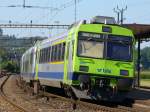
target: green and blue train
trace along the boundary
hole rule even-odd
[[[62,88],[66,91],[67,95],[73,96],[77,98],[81,98],[101,100],[110,100],[123,99],[126,95],[133,87],[135,66],[134,61],[134,49],[135,43],[134,36],[131,30],[128,29],[116,24],[114,18],[101,16],[96,16],[88,22],[85,20],[76,23],[70,26],[67,32],[64,33],[52,38],[49,38],[38,43],[23,54],[21,62],[21,77],[27,82],[38,82],[42,85],[55,87]]]

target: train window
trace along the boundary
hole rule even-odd
[[[33,52],[31,52],[30,57],[30,63],[32,66],[33,58]]]
[[[65,43],[64,41],[62,48],[62,60],[64,60],[65,52]]]
[[[104,44],[104,42],[97,41],[87,40],[79,40],[78,45],[78,56],[88,57],[99,58],[103,58]]]
[[[42,61],[42,50],[40,50],[40,64]]]
[[[56,57],[58,57],[58,61],[62,60],[61,59],[61,44],[58,44],[58,54],[57,52],[58,56]]]
[[[46,61],[46,48],[44,48],[44,64]]]
[[[48,47],[48,57],[47,62],[50,62],[50,47]]]
[[[61,43],[60,46],[60,61],[62,61],[62,55],[63,43]]]
[[[40,63],[42,63],[42,48],[40,51]]]
[[[44,49],[42,49],[42,64],[44,61]]]
[[[60,56],[61,48],[61,44],[58,44],[57,47],[57,61],[60,61]]]
[[[51,47],[49,47],[49,53],[48,62],[52,61],[51,60]]]
[[[47,62],[49,62],[49,46],[47,49]]]
[[[57,59],[57,46],[55,44],[54,49],[55,52],[54,53],[54,61],[58,60]]]
[[[43,64],[45,61],[45,49],[43,49]]]
[[[45,62],[48,62],[48,57],[49,53],[48,52],[48,48],[45,48]]]
[[[46,62],[50,61],[49,60],[49,48],[47,46],[47,58]]]
[[[43,62],[42,61],[42,50],[40,50],[40,58],[39,63]]]
[[[55,45],[55,61],[58,61],[58,45]]]
[[[54,54],[55,50],[54,52],[54,46],[52,46],[52,50],[51,53],[52,51],[51,58],[52,63],[54,60]]]
[[[43,56],[43,50],[41,48],[41,62],[42,64]]]

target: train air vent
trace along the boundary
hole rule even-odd
[[[114,17],[100,16],[95,16],[95,17],[91,19],[90,23],[93,24],[116,24],[115,18]]]

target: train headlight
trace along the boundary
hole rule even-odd
[[[120,75],[127,76],[129,75],[129,71],[127,70],[120,70]]]
[[[87,66],[80,66],[79,69],[79,71],[88,72],[89,71],[89,67]]]

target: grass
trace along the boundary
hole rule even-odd
[[[140,82],[140,86],[145,86],[150,87],[150,79],[141,79]]]
[[[142,86],[146,86],[150,87],[150,71],[141,71],[140,76],[141,81],[140,79],[140,85]]]

